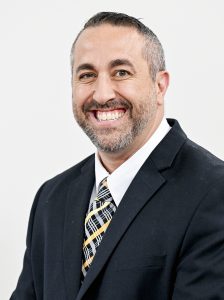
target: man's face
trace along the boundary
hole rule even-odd
[[[156,85],[152,80],[150,75],[148,62],[143,57],[144,38],[134,28],[104,24],[104,25],[89,28],[82,32],[76,43],[74,51],[73,82],[73,109],[76,120],[81,127],[100,151],[109,152],[117,152],[132,148],[137,150],[148,138],[151,130],[155,125],[158,108]]]

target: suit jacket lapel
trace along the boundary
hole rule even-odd
[[[82,254],[82,249],[84,234],[84,221],[86,213],[88,208],[89,202],[95,179],[94,164],[94,158],[92,158],[84,165],[78,178],[77,177],[71,182],[68,193],[65,221],[64,232],[63,250],[64,256],[64,265],[65,283],[67,288],[68,300],[75,299],[80,287],[81,272]]]
[[[111,222],[94,258],[93,262],[79,291],[76,300],[81,300],[84,295],[106,263],[115,247],[126,231],[131,223],[139,212],[144,206],[162,186],[166,182],[165,178],[161,175],[161,171],[171,166],[178,152],[187,138],[176,120],[168,119],[168,121],[172,128],[166,136],[148,158],[129,187],[122,200]]]
[[[177,121],[173,119],[167,119],[167,120],[169,124],[172,128],[151,154],[150,156],[158,170],[161,171],[170,167],[171,167],[174,160],[183,145],[187,139],[187,137]]]
[[[138,213],[147,202],[153,195],[165,182],[165,180],[160,174],[155,167],[153,163],[149,158],[139,172],[128,189],[125,195],[116,211],[98,250],[94,258],[92,265],[87,274],[76,300],[80,300],[93,282],[106,263],[117,244],[124,234],[127,229]]]

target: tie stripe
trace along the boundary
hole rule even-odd
[[[102,204],[102,207],[96,209],[90,212],[87,216],[85,220],[85,225],[91,217],[92,215],[96,214],[96,213],[110,204],[109,202],[105,202],[103,206]]]
[[[92,240],[96,238],[103,232],[105,232],[111,220],[108,220],[107,223],[106,223],[97,230],[98,231],[93,232],[93,234],[86,240],[85,241],[83,245],[84,247],[88,245]]]
[[[91,257],[83,263],[82,270],[83,271],[84,271],[86,267],[90,265],[93,259],[93,256]]]
[[[99,246],[106,231],[111,221],[113,215],[116,210],[116,205],[107,186],[106,178],[100,184],[98,193],[96,199],[91,203],[90,208],[87,215],[85,219],[85,235],[83,245],[83,252],[82,271],[83,277],[85,277],[95,255],[96,251]]]

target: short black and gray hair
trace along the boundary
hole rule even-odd
[[[149,68],[152,79],[155,81],[156,75],[159,71],[164,71],[166,68],[165,64],[165,60],[163,48],[157,36],[146,26],[138,19],[123,13],[109,12],[99,12],[92,17],[85,23],[83,28],[78,34],[72,46],[71,53],[71,67],[73,73],[74,57],[74,50],[76,42],[83,31],[91,27],[95,27],[99,26],[103,24],[109,24],[115,26],[122,26],[135,28],[145,39],[145,45],[143,49],[143,56],[147,61],[149,65]]]

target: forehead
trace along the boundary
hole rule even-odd
[[[130,60],[143,59],[142,53],[144,44],[145,44],[145,39],[135,28],[122,26],[114,26],[107,24],[102,25],[88,28],[82,32],[77,41],[75,46],[74,53],[74,65],[82,63],[92,63],[96,64],[101,63],[119,58],[125,58]]]

